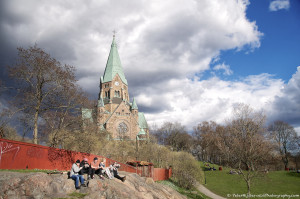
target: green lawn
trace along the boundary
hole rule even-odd
[[[255,178],[252,184],[251,193],[253,195],[264,194],[285,195],[283,194],[292,195],[300,195],[300,175],[299,173],[283,171],[272,171],[264,176]],[[215,193],[228,198],[228,194],[247,194],[247,189],[246,184],[241,176],[229,174],[230,168],[223,168],[223,171],[205,171],[206,181],[206,187]],[[213,165],[218,169],[219,168],[217,165]],[[200,164],[203,166],[203,163]]]
[[[161,181],[157,181],[157,183],[160,183],[168,186],[175,190],[181,194],[187,196],[187,198],[192,199],[210,199],[210,198],[206,196],[197,190],[196,189],[188,190],[185,189],[180,187],[171,179],[167,180]]]

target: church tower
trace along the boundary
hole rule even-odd
[[[128,139],[133,140],[137,139],[139,140],[147,138],[149,132],[147,123],[143,113],[138,111],[138,107],[134,98],[133,99],[132,103],[130,103],[128,88],[128,84],[122,67],[115,40],[115,34],[113,38],[110,51],[103,76],[100,77],[100,90],[98,98],[97,111],[97,123],[100,129],[105,129],[111,133],[112,139],[116,139],[121,140]]]

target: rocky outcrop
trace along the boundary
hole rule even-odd
[[[74,182],[72,179],[68,179],[66,174],[55,174],[49,175],[45,173],[28,173],[6,172],[0,172],[0,199],[27,198],[32,198],[36,199],[45,198],[71,198],[68,194],[75,192],[85,193],[87,194],[84,198],[89,199],[87,198],[119,199],[117,198],[139,199],[143,198],[148,199],[176,199],[187,198],[172,189],[164,185],[156,183],[150,178],[145,178],[139,177],[137,174],[121,172],[120,173],[127,176],[125,182],[115,179],[110,180],[108,179],[100,180],[97,176],[95,179],[89,180],[89,187],[83,187],[79,190],[75,190]]]

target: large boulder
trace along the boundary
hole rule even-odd
[[[59,196],[63,196],[70,193],[74,192],[74,182],[67,179],[67,175],[49,175],[45,173],[28,173],[6,172],[0,172],[6,174],[0,176],[0,198],[6,199],[17,198],[36,198],[34,199],[44,198],[48,196],[51,197],[52,194]]]
[[[107,179],[101,180],[97,176],[93,179],[88,181],[88,187],[83,187],[79,190],[75,189],[74,181],[68,178],[66,174],[57,174],[49,175],[45,173],[28,173],[6,172],[1,172],[0,179],[0,199],[29,198],[39,199],[42,198],[71,198],[68,194],[75,192],[84,193],[86,194],[85,199],[116,199],[120,198],[137,199],[145,198],[146,199],[176,199],[187,198],[172,189],[164,185],[156,183],[151,179],[143,178],[133,173],[120,172],[120,175],[126,175],[126,181],[123,182],[115,178],[111,180]]]

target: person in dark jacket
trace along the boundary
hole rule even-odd
[[[80,166],[81,167],[83,168],[80,170],[80,175],[88,174],[88,179],[90,179],[91,171],[90,164],[89,166],[88,160],[89,159],[85,158],[81,161]]]

